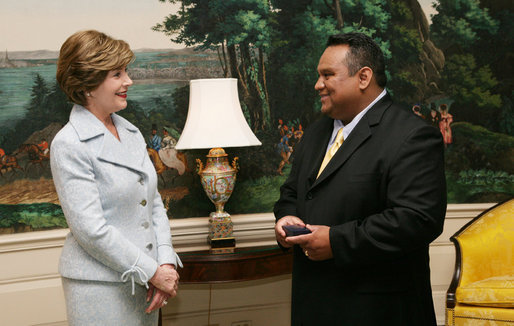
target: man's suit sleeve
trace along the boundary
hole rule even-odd
[[[446,209],[446,186],[444,170],[444,152],[442,139],[438,130],[427,125],[415,129],[410,132],[398,148],[396,153],[391,153],[391,160],[388,164],[385,209],[380,213],[332,227],[330,231],[330,240],[335,261],[339,265],[376,263],[381,260],[389,260],[406,254],[427,245],[437,237],[442,231]]]

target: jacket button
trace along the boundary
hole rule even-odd
[[[311,192],[308,192],[306,196],[306,197],[308,200],[312,200],[313,198],[313,196]]]
[[[147,202],[144,198],[140,203],[142,206],[146,206]]]
[[[141,225],[143,228],[147,229],[149,226],[149,222],[148,221],[144,221]]]
[[[139,180],[139,183],[142,185],[144,185],[144,180],[142,176]]]
[[[149,243],[146,245],[146,249],[149,251],[151,251],[153,247],[153,244],[151,243]]]

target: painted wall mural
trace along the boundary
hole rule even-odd
[[[48,150],[55,135],[66,122],[72,106],[56,84],[55,77],[58,48],[67,36],[80,29],[94,28],[130,43],[137,57],[128,70],[135,84],[129,89],[128,106],[120,114],[136,125],[147,139],[148,152],[159,176],[159,190],[166,204],[170,218],[183,218],[208,215],[215,208],[205,195],[196,172],[195,159],[203,159],[209,150],[176,151],[175,146],[186,120],[190,79],[232,77],[238,79],[241,104],[250,126],[262,143],[260,147],[226,149],[230,157],[239,156],[241,169],[233,195],[225,207],[232,214],[270,212],[278,196],[279,188],[289,173],[296,145],[311,122],[319,116],[319,99],[314,89],[317,62],[323,50],[327,36],[338,32],[361,31],[373,37],[380,45],[386,56],[389,90],[397,102],[442,132],[445,143],[448,197],[450,203],[495,202],[514,196],[514,139],[513,34],[514,9],[511,1],[495,0],[376,0],[362,1],[336,0],[274,1],[200,0],[111,1],[109,6],[124,8],[116,17],[120,24],[129,23],[136,15],[147,17],[143,25],[129,24],[127,30],[120,30],[109,15],[98,14],[93,1],[89,4],[74,0],[59,8],[32,0],[21,0],[13,4],[2,4],[1,20],[6,23],[15,18],[32,31],[42,30],[37,39],[28,40],[27,31],[15,28],[3,46],[6,50],[0,56],[0,234],[67,227],[50,174]],[[64,20],[60,31],[46,29],[56,17]],[[99,15],[97,20],[88,19],[87,13]],[[37,44],[42,38],[46,45]],[[32,19],[37,12],[39,20]]]

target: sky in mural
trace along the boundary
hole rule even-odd
[[[174,48],[183,46],[172,44],[164,33],[152,31],[151,27],[160,22],[171,12],[176,10],[177,6],[155,0],[42,0],[0,0],[0,29],[2,33],[0,40],[0,51],[19,51],[46,50],[58,51],[62,43],[72,34],[77,31],[87,29],[95,29],[106,32],[113,37],[126,40],[133,49],[150,48]]]
[[[114,37],[126,40],[133,49],[151,48],[155,49],[174,48],[181,48],[181,45],[173,44],[163,33],[152,31],[151,27],[160,22],[171,12],[175,11],[179,6],[154,0],[65,0],[0,0],[0,29],[2,33],[0,40],[0,51],[19,51],[47,50],[58,51],[61,45],[67,37],[78,30],[95,29],[106,32]],[[431,5],[434,0],[419,0],[428,18],[435,12]]]

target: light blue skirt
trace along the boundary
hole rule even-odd
[[[147,289],[143,286],[136,284],[135,289],[135,295],[132,295],[132,286],[131,282],[110,282],[92,281],[71,279],[62,277],[62,281],[66,304],[67,318],[70,326],[98,325],[113,326],[156,326],[158,323],[158,309],[149,314],[145,313],[145,309],[150,305],[146,301],[146,297]]]

